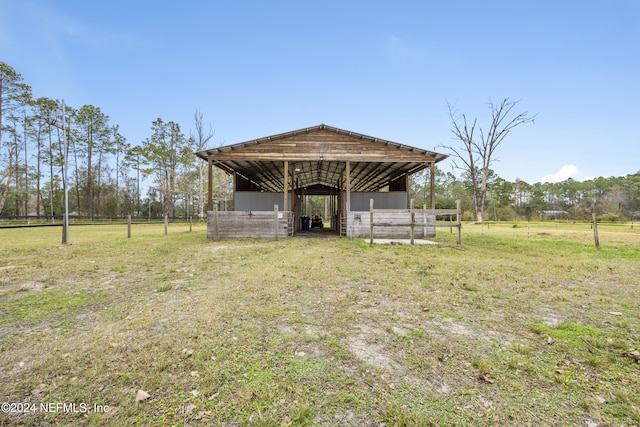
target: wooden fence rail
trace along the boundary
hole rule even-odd
[[[414,244],[415,227],[455,227],[457,230],[457,245],[461,245],[461,204],[460,200],[456,200],[456,209],[427,209],[424,207],[421,209],[413,209],[413,198],[410,203],[410,209],[374,209],[374,199],[370,199],[370,243],[372,246],[374,239],[374,228],[379,227],[409,227],[410,244]],[[375,213],[382,214],[399,214],[410,213],[410,222],[406,223],[392,221],[390,222],[375,222]],[[437,222],[429,223],[428,221],[429,217],[434,217],[440,215],[456,215],[456,224],[438,224]],[[423,221],[416,221],[416,214],[421,214]]]
[[[253,237],[262,238],[274,238],[291,237],[294,233],[294,219],[293,212],[289,211],[280,211],[278,205],[274,205],[274,211],[219,211],[215,209],[212,211],[208,211],[207,237],[212,239],[229,238],[249,238]]]

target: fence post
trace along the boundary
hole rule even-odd
[[[167,235],[168,233],[168,215],[165,215],[164,218],[164,234]]]
[[[595,245],[596,249],[599,249],[599,239],[597,227],[596,213],[594,212],[592,212],[593,228],[594,233],[594,237]]]
[[[218,211],[219,205],[216,203],[214,207],[214,237],[217,241],[220,238],[219,233],[219,218]]]
[[[374,223],[374,200],[372,197],[370,200],[370,245],[373,245],[374,237],[373,233]]]
[[[422,207],[422,212],[423,210],[422,216],[423,230],[422,237],[425,238],[427,237],[427,219],[426,208],[426,204],[423,204]]]
[[[127,220],[127,237],[130,238],[131,238],[131,215],[128,215]]]
[[[410,215],[411,219],[410,232],[410,244],[414,246],[414,235],[415,217],[415,213],[413,212],[414,204],[414,200],[413,197],[410,201]]]
[[[457,233],[457,245],[461,245],[461,202],[460,200],[456,200],[456,207],[457,213],[456,212]]]

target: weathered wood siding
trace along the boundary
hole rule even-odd
[[[384,226],[374,226],[374,238],[395,238],[410,239],[410,234],[411,212],[387,212],[376,210],[374,212],[374,224],[384,224]],[[347,237],[354,238],[366,238],[370,237],[370,211],[350,211],[347,217]],[[419,213],[415,213],[414,238],[427,238],[434,237],[436,232],[435,221],[435,215]]]
[[[207,211],[207,237],[212,239],[221,238],[276,238],[291,237],[293,233],[292,213],[287,211],[281,212],[273,211],[225,211],[221,212]]]
[[[434,156],[409,148],[402,149],[398,147],[379,143],[378,144],[353,136],[338,134],[330,130],[320,130],[310,133],[303,133],[291,136],[244,146],[240,149],[215,152],[215,160],[225,160],[229,159],[244,160],[252,160],[259,159],[263,161],[304,160],[317,161],[319,157],[327,161],[343,161],[348,160],[366,162],[419,162],[432,161]]]

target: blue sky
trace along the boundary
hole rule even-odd
[[[538,115],[535,123],[515,128],[499,150],[494,169],[503,179],[528,181],[624,175],[640,171],[640,0],[536,1],[322,1],[152,1],[0,0],[0,60],[14,67],[32,87],[34,95],[62,99],[75,108],[88,104],[100,107],[132,145],[149,137],[152,120],[177,121],[187,136],[193,127],[193,113],[198,108],[215,130],[214,145],[235,143],[322,123],[426,149],[446,152],[439,145],[453,145],[447,101],[486,128],[489,118],[488,101],[520,100],[517,110]],[[451,172],[451,162],[445,161],[439,167]]]

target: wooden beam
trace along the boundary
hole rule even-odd
[[[282,210],[284,211],[288,211],[289,209],[288,201],[289,193],[288,188],[289,170],[289,162],[284,160],[283,186],[284,188],[284,206]]]
[[[430,165],[430,201],[431,209],[435,209],[435,162],[431,162]]]
[[[373,175],[377,172],[378,167],[378,163],[365,163],[359,162],[354,165],[351,176],[351,183],[367,182],[367,177]],[[365,191],[361,188],[353,188],[353,185],[351,185],[353,191]],[[364,175],[363,179],[361,177]]]
[[[359,185],[356,191],[378,191],[379,189],[388,185],[392,174],[394,164],[383,163],[379,164],[360,180],[361,185]]]
[[[234,204],[235,206],[236,196],[236,192],[237,178],[237,174],[235,171],[232,175],[233,179],[232,188],[233,186],[233,192],[232,197],[233,195]]]
[[[211,156],[209,156],[208,159],[208,211],[212,211],[213,209],[213,174],[213,160]],[[235,183],[234,181],[234,185],[235,187]]]
[[[345,180],[346,192],[346,212],[350,212],[351,208],[351,170],[350,172],[351,163],[348,159],[346,162],[345,170],[346,174]]]
[[[237,150],[217,151],[211,154],[216,160],[225,160],[236,159],[265,161],[272,160],[278,160],[303,161],[321,158],[328,161],[352,161],[423,162],[430,162],[436,160],[434,153],[406,150],[395,146],[373,143],[362,140],[355,140],[350,138],[327,134],[328,135],[303,135],[291,138],[286,141],[266,141],[259,144],[246,145]]]
[[[291,211],[293,214],[294,219],[293,226],[293,231],[297,230],[296,229],[296,221],[295,223],[296,217],[297,196],[296,192],[297,188],[297,179],[295,169],[295,164],[294,164],[291,172],[292,192]]]
[[[276,192],[280,189],[280,185],[281,181],[273,172],[279,169],[273,165],[273,162],[271,162],[271,168],[269,168],[262,162],[256,162],[252,163],[248,163],[261,172],[261,174],[257,176],[257,179],[264,185],[265,189]]]

